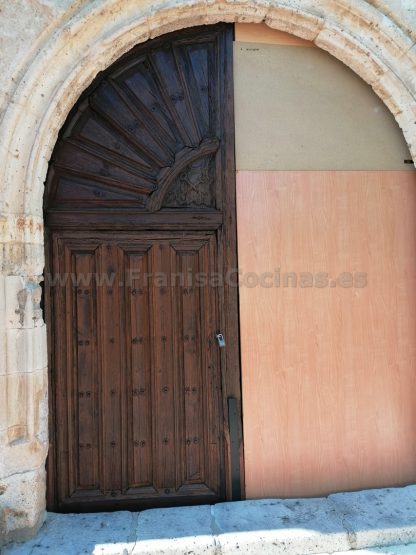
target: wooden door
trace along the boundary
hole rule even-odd
[[[140,45],[99,77],[78,102],[63,129],[50,165],[45,206],[48,235],[46,286],[50,336],[51,424],[51,449],[49,459],[49,508],[55,510],[93,510],[213,502],[234,496],[232,485],[240,471],[241,431],[239,414],[236,434],[229,436],[228,402],[240,399],[238,348],[237,291],[227,285],[225,276],[235,265],[235,219],[231,58],[232,27],[221,25],[183,31]],[[226,336],[226,348],[220,348],[215,337],[220,332]]]

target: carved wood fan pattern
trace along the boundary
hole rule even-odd
[[[220,209],[215,188],[220,186],[222,161],[221,150],[222,123],[218,108],[221,92],[218,86],[221,62],[218,58],[218,41],[222,40],[221,32],[212,29],[196,35],[193,31],[176,40],[157,39],[148,44],[140,45],[114,65],[107,75],[98,77],[68,119],[54,152],[47,183],[48,209],[110,208],[120,206],[128,206],[148,212],[155,212],[165,207],[171,209]]]

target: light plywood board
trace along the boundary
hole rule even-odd
[[[248,498],[314,496],[340,491],[407,484],[416,480],[416,174],[407,172],[237,172],[238,227],[238,250],[241,275],[240,300],[246,491]],[[256,275],[263,279],[263,285],[255,286]],[[325,279],[318,273],[328,273],[329,280],[324,287]],[[354,275],[352,286],[349,277],[343,273]],[[292,274],[297,276],[297,287]]]
[[[234,69],[236,152],[237,170],[415,170],[413,165],[403,163],[411,157],[401,131],[390,112],[368,85],[342,63],[318,48],[272,44],[253,42],[234,42]]]

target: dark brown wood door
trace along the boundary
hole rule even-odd
[[[241,429],[237,410],[237,433],[229,434],[229,399],[238,407],[240,397],[237,308],[237,292],[230,274],[236,266],[231,54],[232,27],[220,25],[183,31],[140,45],[97,78],[72,111],[61,133],[50,164],[45,199],[47,230],[47,314],[50,332],[51,432],[48,503],[52,510],[95,510],[212,502],[232,497],[241,472]],[[226,336],[226,347],[221,349],[215,337],[220,332]]]

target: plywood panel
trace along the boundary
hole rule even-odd
[[[312,41],[308,41],[294,35],[275,29],[273,29],[264,23],[235,23],[235,42],[252,42],[296,46],[300,46],[316,48],[315,44]]]
[[[248,498],[268,496],[313,496],[335,491],[405,484],[416,480],[416,176],[408,172],[237,172],[239,260],[242,284],[240,288],[246,489]],[[252,287],[257,278],[251,272],[262,275],[263,286]]]
[[[411,157],[402,133],[390,112],[369,86],[347,67],[327,53],[317,48],[276,44],[261,44],[254,36],[251,42],[234,42],[234,70],[236,153],[236,162],[238,170],[414,170],[414,166],[403,163]]]

